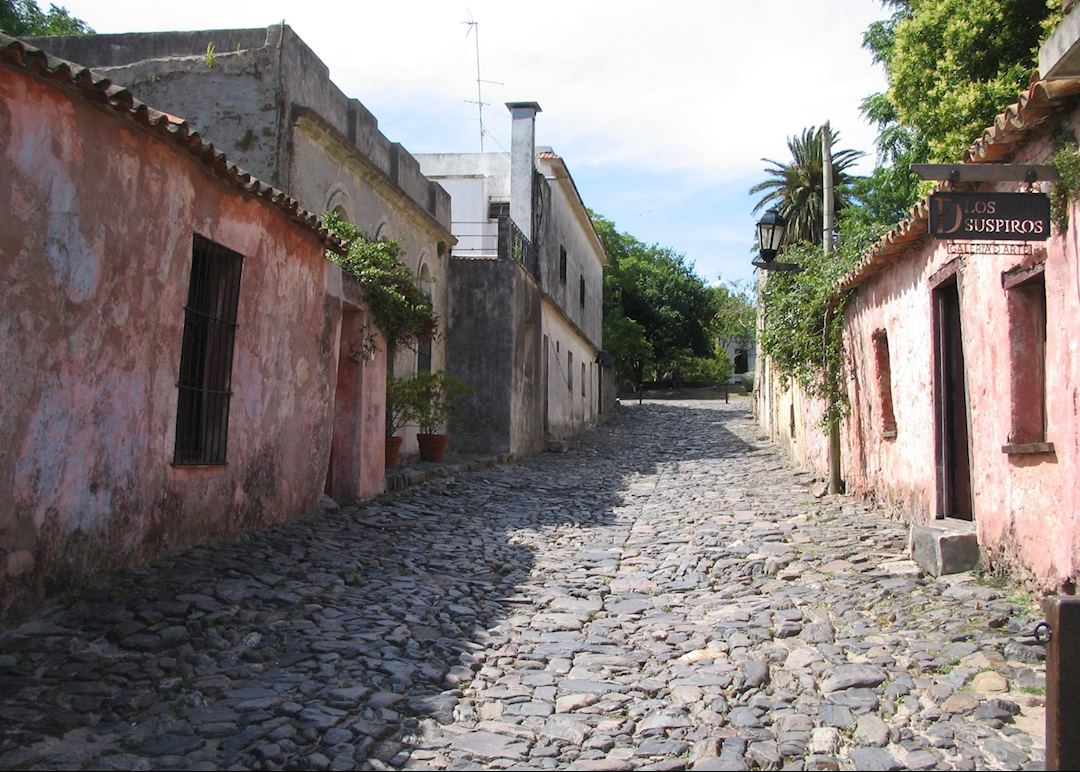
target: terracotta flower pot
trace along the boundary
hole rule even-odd
[[[443,434],[426,434],[418,433],[417,437],[419,448],[420,456],[422,460],[432,462],[438,462],[442,460],[445,452],[449,437]]]
[[[396,436],[390,436],[385,438],[385,468],[390,469],[395,468],[399,462],[399,453],[403,438]]]

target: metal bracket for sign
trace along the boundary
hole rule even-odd
[[[910,164],[911,171],[922,179],[955,182],[1020,182],[1033,183],[1039,181],[1060,181],[1060,175],[1055,167],[1050,165],[1014,164],[1005,163],[997,164]]]

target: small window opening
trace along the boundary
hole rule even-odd
[[[567,354],[567,371],[568,391],[573,392],[573,353],[568,351]]]
[[[891,363],[887,332],[883,329],[877,329],[872,336],[876,386],[883,436],[887,440],[897,436],[897,426],[894,413],[891,377]]]
[[[488,219],[492,220],[496,220],[502,217],[509,217],[510,213],[510,206],[509,202],[501,201],[489,201]]]
[[[1010,431],[1005,448],[1006,452],[1020,452],[1051,449],[1043,446],[1047,438],[1046,383],[1046,336],[1047,320],[1045,274],[1038,265],[1037,271],[1026,272],[1019,281],[1006,283],[1010,362]]]
[[[431,372],[432,354],[432,335],[422,335],[417,338],[417,373]]]
[[[585,279],[583,275],[581,275],[579,283],[579,304],[581,308],[585,308]]]
[[[580,366],[581,368],[581,395],[584,397],[586,394],[586,367],[583,361]]]
[[[567,254],[566,249],[562,246],[560,246],[560,252],[559,275],[561,283],[565,283],[567,279]]]
[[[243,257],[237,253],[196,234],[193,238],[192,263],[181,348],[174,465],[224,465],[226,457],[232,363],[236,330],[239,290]]]

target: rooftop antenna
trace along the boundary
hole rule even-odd
[[[500,82],[483,80],[481,77],[479,37],[479,22],[474,19],[469,11],[470,20],[461,22],[468,27],[466,37],[474,33],[476,56],[477,82],[477,100],[463,100],[467,103],[477,104],[478,110],[480,151],[484,153],[484,141],[485,133],[483,118],[483,107],[489,104],[483,101],[482,92],[482,84],[505,85]]]

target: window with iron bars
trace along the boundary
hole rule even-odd
[[[226,456],[231,378],[240,282],[243,256],[196,234],[193,238],[192,263],[181,350],[174,465],[224,465]]]

